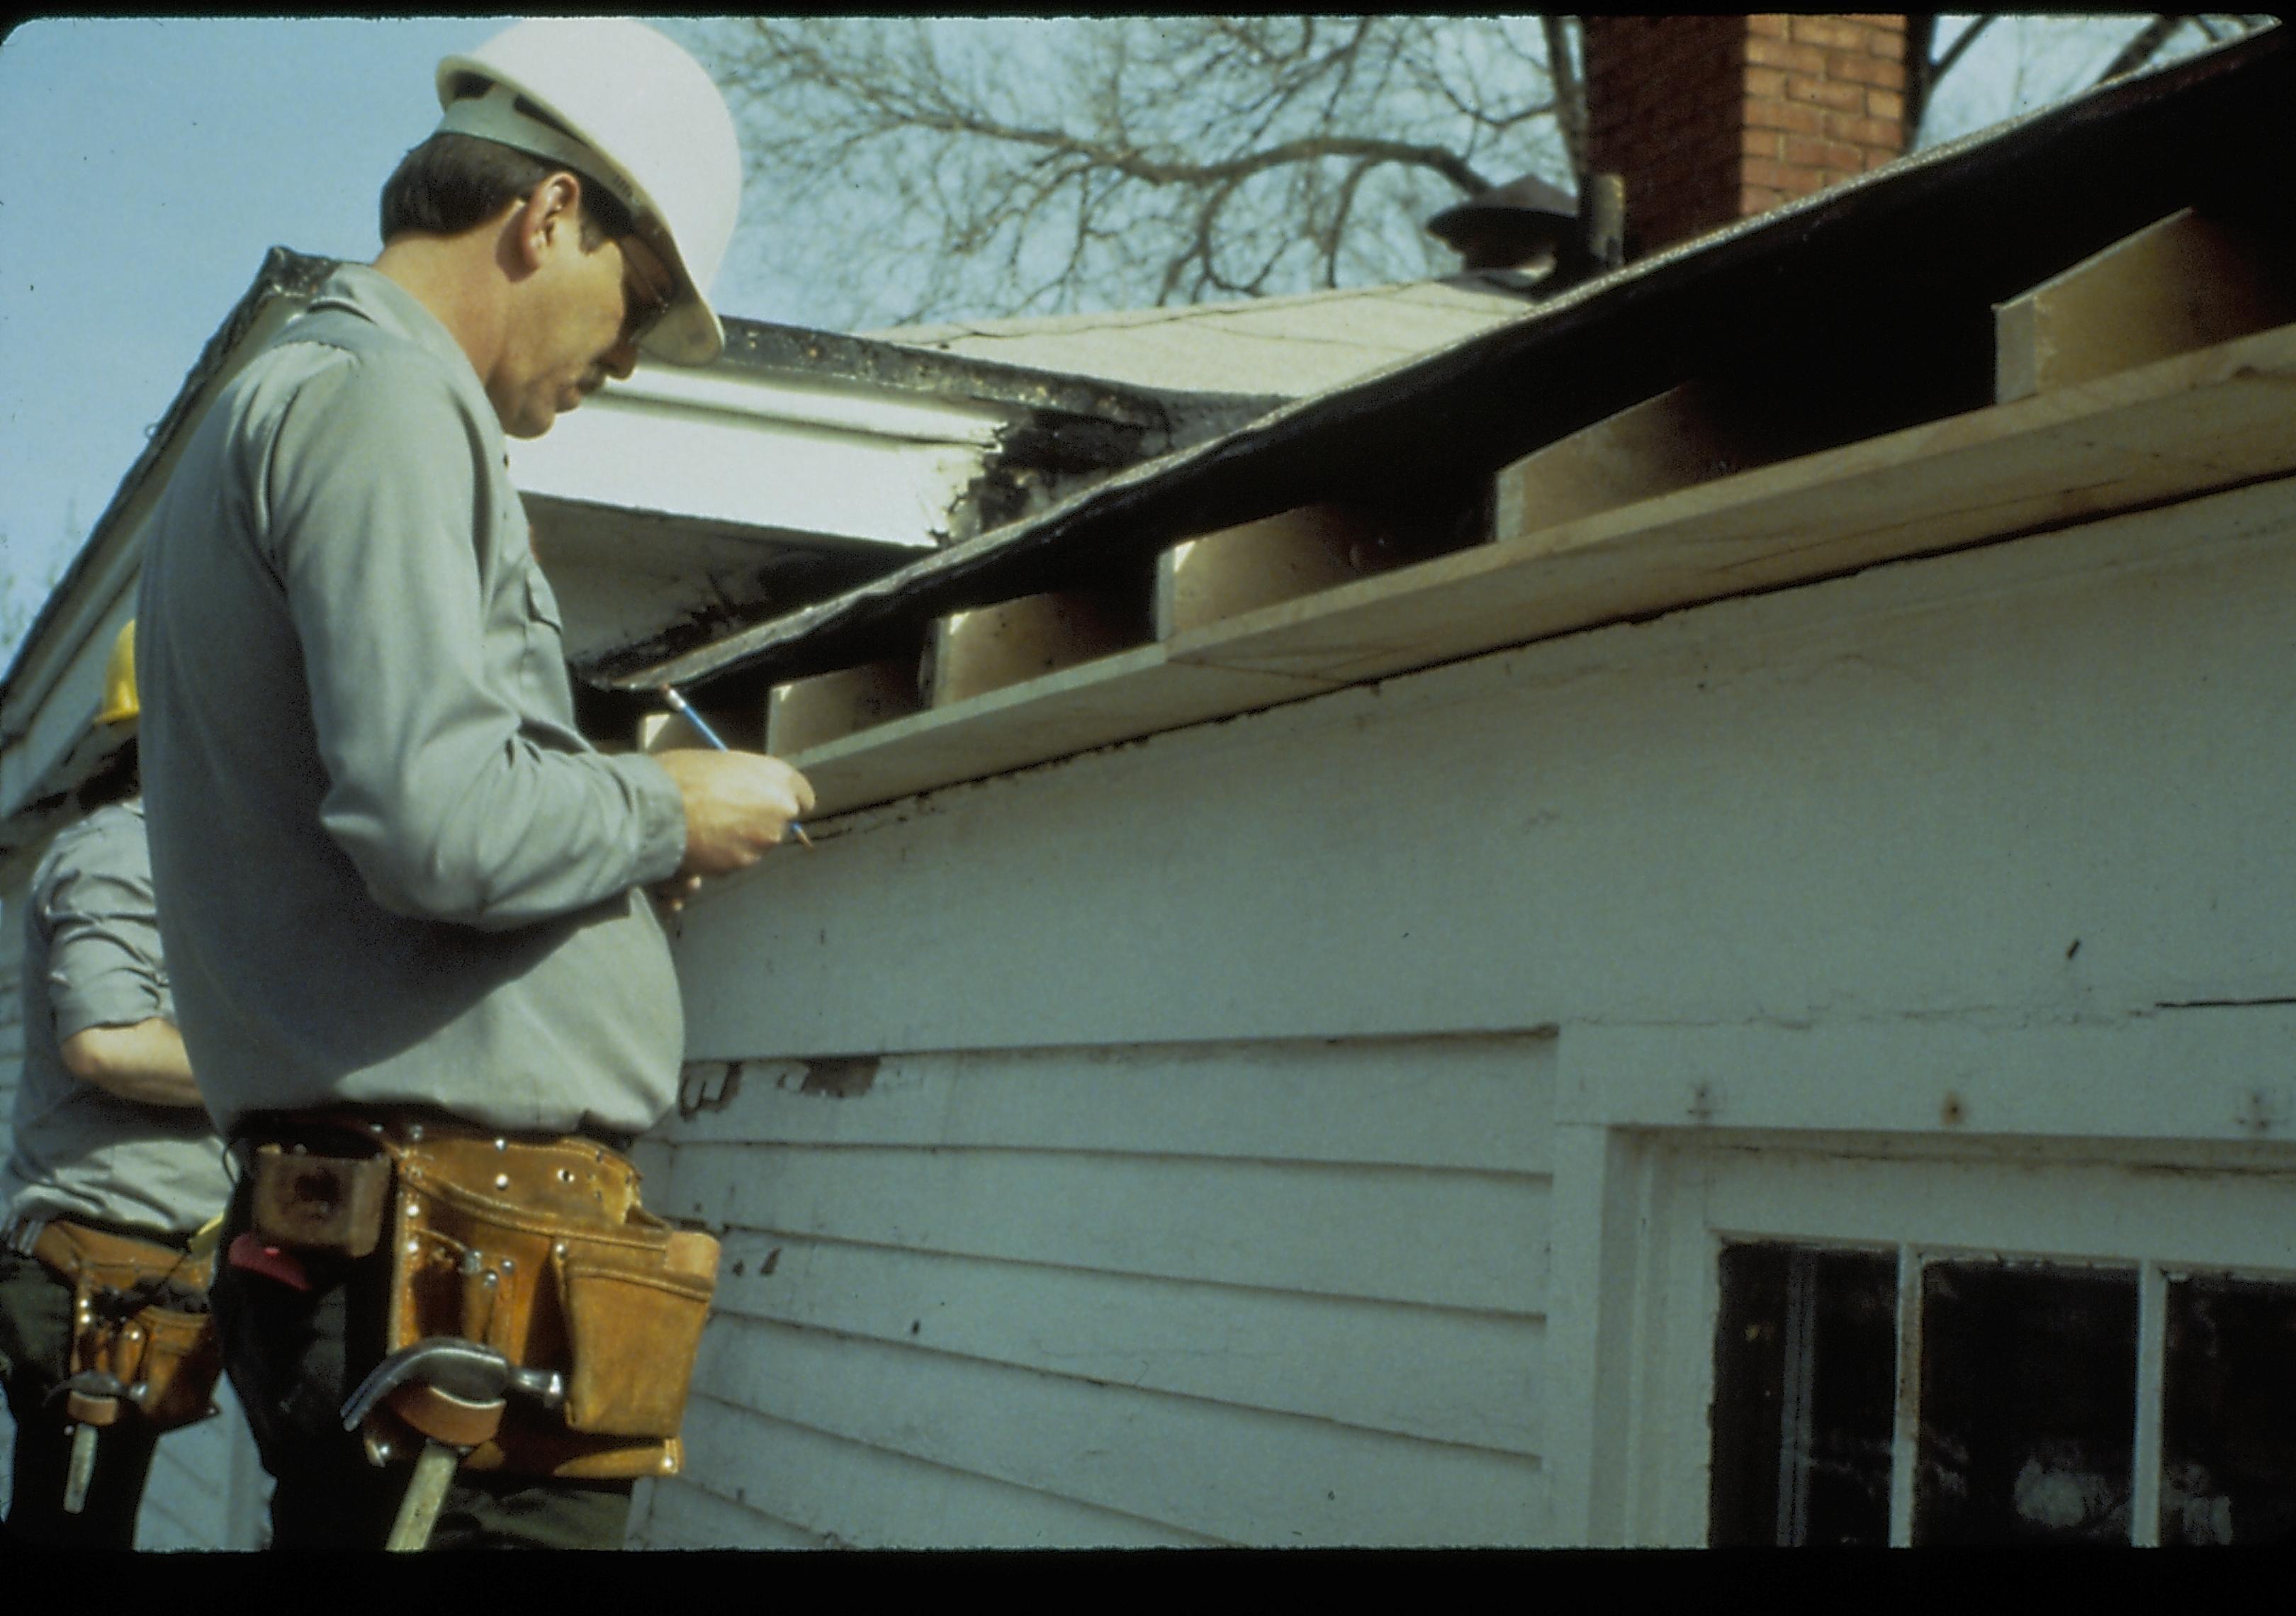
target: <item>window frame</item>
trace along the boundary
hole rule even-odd
[[[2133,1544],[2158,1542],[2169,1284],[2194,1273],[2296,1284],[2296,1171],[2278,1161],[2228,1161],[2226,1153],[2148,1153],[2133,1144],[1886,1139],[1694,1141],[1676,1137],[1659,1144],[1652,1156],[1645,1297],[1671,1295],[1678,1305],[1640,1308],[1641,1354],[1627,1480],[1631,1536],[1643,1541],[1705,1544],[1708,1535],[1721,1251],[1727,1243],[1756,1242],[1894,1253],[1898,1270],[1898,1353],[1890,1486],[1890,1543],[1911,1544],[1920,1376],[1905,1371],[1921,1352],[1921,1276],[1927,1262],[1979,1259],[2135,1270],[2138,1293],[2137,1383],[2130,1516]],[[1695,1434],[1695,1463],[1667,1462]]]

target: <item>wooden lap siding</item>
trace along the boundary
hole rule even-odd
[[[693,1464],[653,1494],[649,1540],[923,1542],[1536,1542],[1572,1533],[1545,1461],[1619,1434],[1581,1427],[1594,1382],[1555,1272],[1588,1273],[1584,1252],[1548,1247],[1549,1098],[1570,1091],[1574,1029],[2086,1023],[2140,1027],[2163,1001],[2280,993],[2293,904],[2275,842],[2296,760],[2266,742],[2296,702],[2284,649],[2296,572],[2286,482],[1484,656],[854,815],[690,906],[677,947],[693,1058],[743,1062],[733,1098],[673,1128],[664,1209],[728,1227],[728,1276],[700,1374]],[[1765,1092],[1753,1071],[1710,1101],[1726,1119]],[[1843,1070],[1880,1095],[1912,1074]],[[1659,1462],[1700,1466],[1694,1442]]]
[[[1535,1413],[1544,1303],[1545,1128],[1553,1039],[1524,1038],[1273,1042],[891,1056],[861,1093],[808,1093],[802,1062],[750,1062],[726,1108],[682,1122],[662,1210],[728,1226],[718,1314],[701,1364],[687,1475],[657,1488],[644,1536],[653,1543],[815,1541],[910,1546],[1529,1541],[1540,1514]]]

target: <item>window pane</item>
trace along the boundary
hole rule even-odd
[[[1726,1247],[1721,1259],[1721,1309],[1718,1327],[1709,1541],[1716,1545],[1883,1544],[1887,1542],[1895,1349],[1896,1262],[1890,1255],[1770,1244]]]
[[[2136,1364],[2137,1289],[2134,1272],[1981,1262],[1937,1262],[1924,1270],[1920,1433],[1913,1535],[1920,1543],[2128,1542]]]
[[[2169,1284],[2163,1397],[2163,1462],[2161,1540],[2164,1545],[2284,1541],[2296,1532],[2296,1286],[2214,1277],[2197,1277]]]

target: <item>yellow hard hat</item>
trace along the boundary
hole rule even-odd
[[[140,712],[135,667],[135,621],[131,619],[119,630],[107,666],[104,682],[103,703],[94,722],[98,728],[135,720]]]

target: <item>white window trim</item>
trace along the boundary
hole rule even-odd
[[[1918,1380],[1905,1366],[1920,1353],[1920,1274],[1923,1262],[1978,1256],[2135,1269],[2140,1292],[2132,1534],[2139,1545],[2157,1541],[2167,1284],[2189,1272],[2296,1280],[2296,1170],[2159,1169],[2112,1146],[2026,1143],[1994,1153],[1969,1147],[1946,1152],[1905,1140],[1831,1141],[1828,1147],[1699,1140],[1677,1135],[1643,1144],[1640,1178],[1649,1262],[1637,1292],[1669,1296],[1670,1306],[1636,1308],[1631,1436],[1623,1456],[1622,1542],[1703,1544],[1709,1500],[1714,1333],[1720,1309],[1718,1255],[1726,1243],[1759,1240],[1896,1252],[1899,1276],[1899,1390],[1893,1443],[1890,1542],[1910,1542]]]

